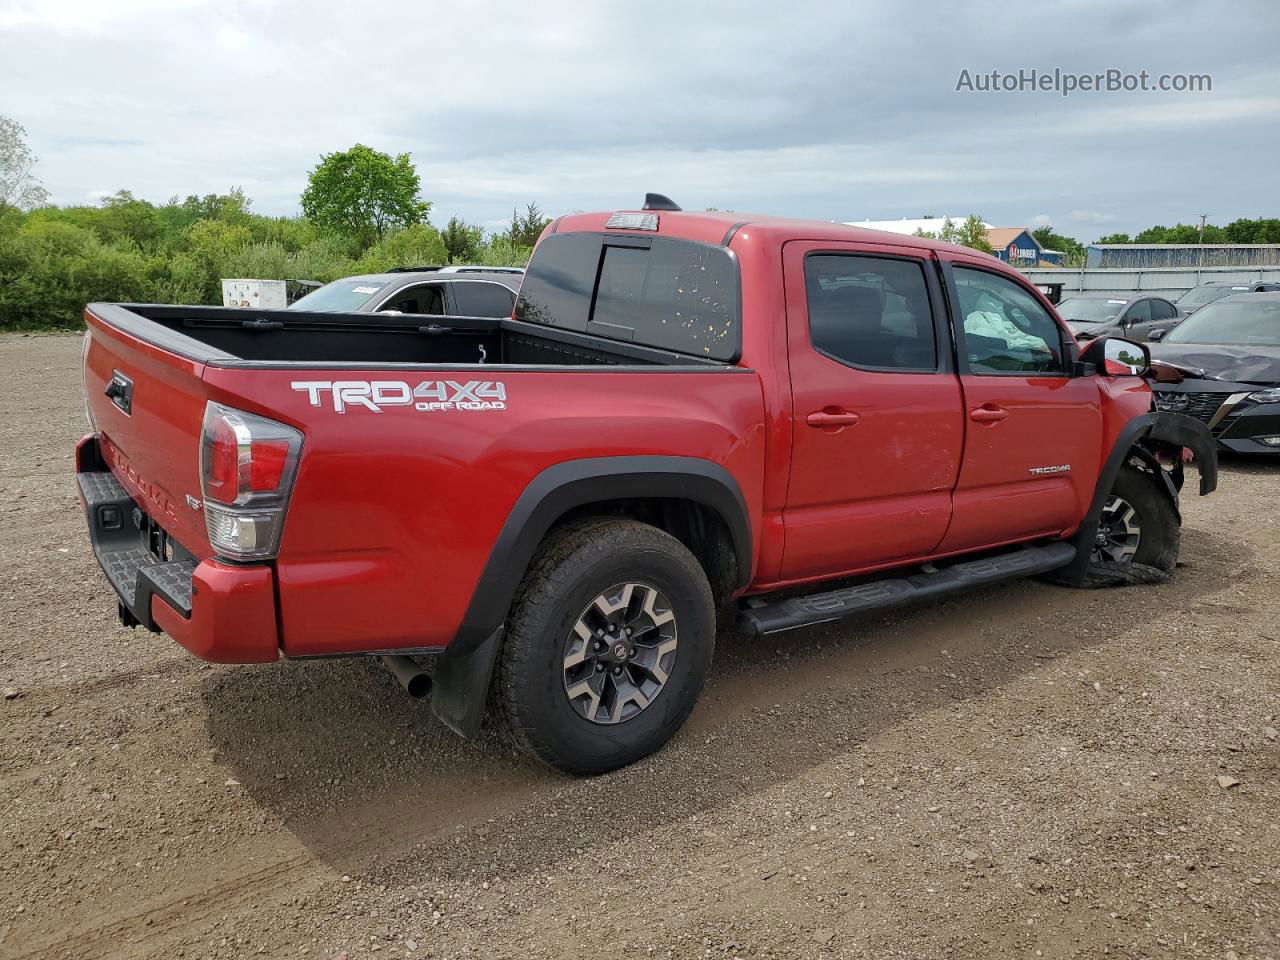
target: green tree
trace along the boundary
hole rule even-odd
[[[1135,235],[1133,239],[1134,243],[1181,244],[1194,244],[1200,242],[1201,232],[1199,225],[1185,224],[1179,223],[1172,227],[1154,226]],[[1203,243],[1227,243],[1227,234],[1224,228],[1208,224],[1203,229]]]
[[[418,223],[390,232],[382,239],[369,248],[356,265],[358,273],[375,273],[398,267],[441,265],[447,258],[447,251],[439,232],[429,225]]]
[[[119,243],[149,252],[158,248],[167,232],[167,227],[156,208],[149,202],[135,198],[129,190],[121,190],[102,201],[102,209],[91,221],[92,227],[105,242]]]
[[[989,254],[994,253],[986,238],[986,227],[981,217],[972,213],[962,222],[958,224],[950,218],[946,218],[940,231],[932,232],[917,230],[915,236],[966,246]]]
[[[531,258],[532,247],[513,244],[508,237],[504,234],[492,238],[480,248],[473,262],[479,265],[490,266],[526,266]]]
[[[511,223],[507,231],[503,234],[515,247],[533,247],[536,243],[545,227],[550,223],[550,219],[544,216],[536,203],[529,203],[523,216],[514,208]]]
[[[48,199],[47,191],[32,172],[38,159],[28,147],[25,127],[10,118],[0,115],[0,211],[10,207],[27,210],[44,205]]]
[[[1033,236],[1043,249],[1059,251],[1064,254],[1064,265],[1071,267],[1083,266],[1086,259],[1086,249],[1081,243],[1073,238],[1056,233],[1049,224],[1032,231]]]
[[[471,262],[475,260],[483,243],[483,232],[481,228],[470,226],[456,216],[451,218],[441,234],[447,253],[449,263]]]
[[[347,151],[322,155],[320,162],[309,174],[308,184],[301,197],[301,205],[305,215],[319,227],[350,235],[358,239],[364,248],[380,240],[392,229],[422,223],[428,215],[430,204],[420,199],[420,179],[407,153],[393,157],[358,143]]]
[[[151,286],[143,257],[139,253],[104,244],[91,230],[63,222],[38,217],[25,223],[19,230],[0,238],[0,328],[80,327],[85,304],[94,301],[134,301],[151,299]]]
[[[1129,234],[1123,233],[1114,233],[1099,237],[1096,243],[1101,244],[1127,244],[1133,242]]]

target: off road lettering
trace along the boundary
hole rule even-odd
[[[314,407],[324,406],[327,399],[335,412],[341,414],[350,409],[364,409],[377,414],[396,406],[410,406],[422,412],[505,410],[506,406],[506,390],[503,382],[477,380],[462,382],[447,380],[425,380],[412,387],[407,381],[294,381],[290,388],[307,394],[309,404]]]

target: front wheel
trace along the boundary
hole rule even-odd
[[[708,581],[696,558],[676,538],[651,526],[623,518],[598,518],[569,524],[552,534],[537,554],[512,606],[494,688],[495,711],[516,745],[552,767],[574,774],[595,774],[621,767],[656,751],[679,729],[693,708],[711,664],[715,628],[714,606]]]
[[[1180,541],[1180,522],[1177,513],[1165,492],[1158,488],[1163,479],[1127,464],[1122,468],[1102,511],[1092,544],[1090,562],[1079,585],[1088,587],[1157,582],[1167,578],[1176,565]]]

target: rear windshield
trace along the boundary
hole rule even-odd
[[[299,299],[287,308],[294,310],[328,312],[355,312],[371,298],[386,286],[386,282],[364,279],[343,279],[328,284]]]
[[[728,361],[737,360],[740,351],[738,266],[731,252],[721,247],[668,238],[588,233],[569,233],[548,235],[538,246],[525,277],[516,306],[517,319],[693,355]]]

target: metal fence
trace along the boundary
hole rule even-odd
[[[1087,249],[1086,268],[1131,269],[1170,268],[1185,269],[1220,267],[1253,268],[1280,265],[1280,244],[1128,244],[1118,245],[1092,244]]]
[[[1280,265],[1257,267],[1149,268],[1087,268],[1079,269],[1057,268],[1029,268],[1022,271],[1033,283],[1063,283],[1062,298],[1084,292],[1133,294],[1139,292],[1163,294],[1173,298],[1195,286],[1210,281],[1249,282],[1258,281],[1280,282]]]

